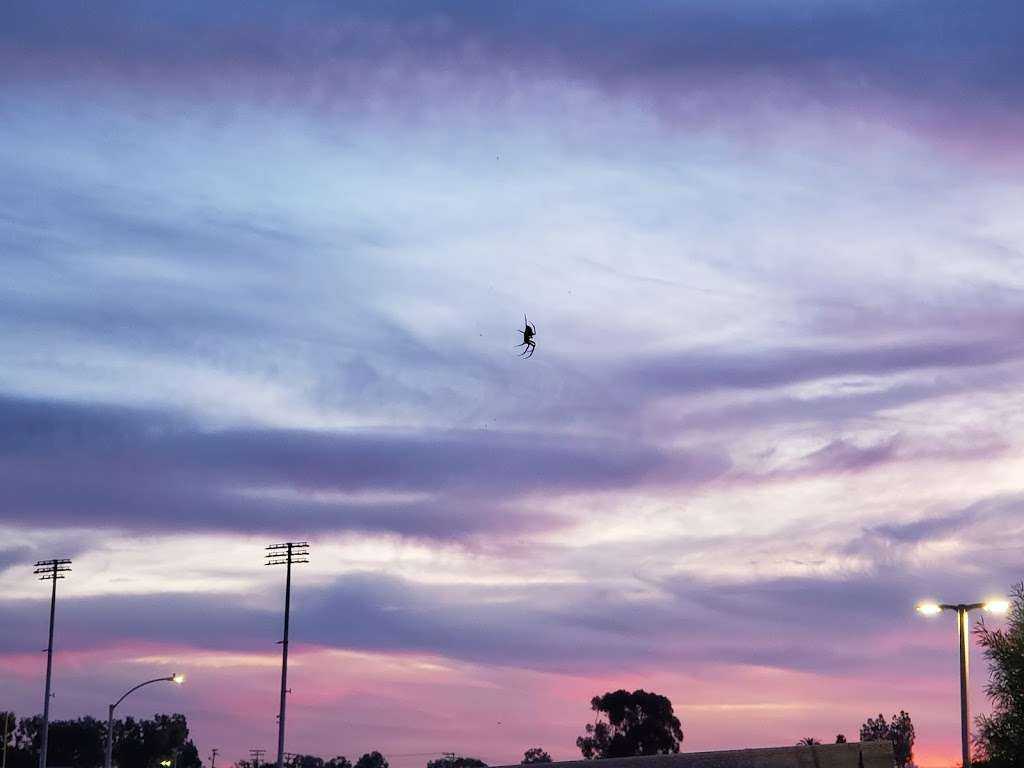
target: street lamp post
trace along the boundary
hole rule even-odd
[[[978,603],[943,604],[931,602],[923,602],[917,605],[918,612],[926,616],[934,616],[945,610],[954,611],[957,615],[960,670],[960,698],[962,761],[963,768],[970,768],[970,718],[968,693],[969,677],[969,640],[970,634],[969,611],[981,609],[991,613],[1001,614],[1007,611],[1009,604],[1007,600],[991,600],[986,602]]]
[[[114,703],[108,706],[108,718],[106,738],[105,759],[104,764],[105,768],[111,768],[112,754],[112,740],[113,718],[115,708],[129,695],[140,688],[153,683],[162,682],[172,682],[179,684],[184,682],[184,675],[175,673],[169,676],[152,679],[139,684],[130,689],[125,693]]]
[[[6,768],[7,759],[7,744],[9,733],[9,725],[11,713],[4,712],[4,724],[3,747],[2,768]]]

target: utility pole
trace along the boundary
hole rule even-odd
[[[47,762],[49,711],[51,691],[52,662],[55,611],[56,591],[56,583],[58,579],[65,579],[64,573],[71,571],[71,559],[55,559],[35,562],[34,574],[39,575],[40,580],[52,580],[52,585],[48,647],[45,649],[47,653],[47,661],[43,716],[43,721],[39,762],[39,768],[46,768]]]
[[[280,693],[280,708],[278,718],[279,732],[278,737],[277,768],[284,768],[285,721],[287,686],[287,669],[289,634],[291,571],[292,564],[308,563],[309,546],[308,542],[286,542],[266,547],[266,565],[286,565],[286,581],[284,626],[282,643],[282,667]]]
[[[212,748],[211,753],[211,768],[215,768],[215,762],[218,752],[219,752],[218,748]]]
[[[11,713],[4,712],[4,728],[2,762],[2,768],[6,768],[7,744],[9,733],[9,722]]]
[[[265,754],[266,750],[262,749],[250,749],[250,756],[253,762],[253,768],[258,768],[261,764],[263,755]]]

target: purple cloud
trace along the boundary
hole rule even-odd
[[[787,349],[750,352],[746,354],[703,352],[676,353],[648,360],[636,360],[621,376],[626,380],[645,385],[650,391],[667,393],[704,392],[725,389],[765,389],[841,376],[889,375],[902,372],[932,369],[958,369],[992,365],[1020,358],[1024,350],[1018,344],[1002,339],[962,341],[922,339],[898,344],[878,344],[828,348],[821,343],[813,349]]]
[[[270,101],[299,98],[314,104],[356,94],[394,65],[413,72],[427,70],[473,84],[482,92],[511,72],[539,81],[572,81],[592,85],[611,95],[632,95],[667,111],[749,109],[766,98],[784,108],[839,103],[852,113],[887,112],[939,136],[980,131],[1009,140],[1020,123],[1024,89],[1013,73],[1024,68],[1024,56],[1018,43],[1024,24],[1020,5],[1010,0],[989,3],[981,14],[952,0],[907,2],[896,6],[851,3],[761,5],[743,0],[683,4],[525,3],[510,7],[461,2],[309,3],[284,7],[267,2],[233,6],[156,5],[118,2],[64,5],[58,14],[23,5],[5,8],[0,60],[8,83],[112,77],[125,84],[145,83],[193,97],[231,91]],[[417,87],[401,77],[405,89]]]
[[[181,414],[1,398],[0,403],[0,497],[6,521],[141,529],[352,530],[388,531],[415,536],[442,537],[559,524],[552,516],[522,507],[516,500],[528,494],[623,489],[651,483],[666,487],[699,483],[720,474],[729,465],[723,457],[697,455],[604,438],[598,448],[589,440],[545,435],[431,430],[415,433],[328,432],[262,428],[206,430]],[[426,494],[425,500],[377,502],[343,496],[365,492]],[[311,494],[343,494],[340,499],[312,500]]]
[[[1004,495],[983,500],[963,508],[931,514],[906,523],[893,523],[874,526],[866,530],[867,535],[875,535],[902,544],[913,544],[959,533],[973,526],[1013,519],[1024,509],[1024,496],[1016,495]]]
[[[429,585],[374,573],[350,574],[323,586],[296,586],[293,607],[293,641],[300,645],[390,653],[426,653],[465,661],[561,672],[594,673],[619,663],[626,669],[642,658],[645,664],[704,662],[771,666],[783,669],[850,674],[884,665],[894,670],[914,659],[919,650],[911,644],[881,658],[869,639],[914,622],[913,605],[923,595],[973,593],[984,589],[977,579],[935,568],[915,574],[886,565],[871,572],[824,578],[778,578],[735,584],[669,577],[661,578],[662,598],[635,599],[606,585],[535,584],[524,586]],[[66,650],[96,650],[120,644],[160,643],[223,651],[271,650],[278,635],[280,615],[276,607],[263,608],[238,596],[166,593],[146,596],[122,595],[64,599],[61,604],[62,645]],[[38,646],[30,627],[45,633],[45,613],[36,601],[0,602],[0,650],[27,653]],[[997,574],[1011,584],[1013,572]]]

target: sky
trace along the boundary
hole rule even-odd
[[[684,751],[793,744],[802,736],[855,738],[866,717],[908,710],[917,728],[916,763],[937,768],[959,761],[956,629],[950,614],[926,621],[912,610],[918,598],[968,602],[1006,593],[1021,578],[1024,343],[1024,182],[1024,6],[1014,0],[776,0],[440,2],[132,2],[5,3],[0,28],[0,703],[24,716],[42,710],[49,589],[31,574],[36,559],[71,558],[73,570],[58,586],[52,717],[104,716],[107,704],[140,680],[181,670],[185,685],[147,687],[120,705],[121,714],[186,713],[200,754],[230,761],[275,746],[284,569],[262,567],[265,545],[308,540],[311,561],[294,569],[287,749],[329,757],[381,750],[396,768],[418,768],[447,750],[509,764],[534,745],[571,759],[597,693],[642,687],[669,696],[684,726]],[[985,659],[974,650],[972,704],[984,712]],[[535,356],[517,358],[524,313],[537,327]]]

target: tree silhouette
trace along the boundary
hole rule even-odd
[[[202,768],[195,745],[188,738],[188,729],[184,714],[156,715],[152,720],[135,720],[129,716],[123,721],[115,720],[113,726],[113,763],[126,768],[158,768],[160,760],[176,758],[178,768]],[[72,720],[51,720],[48,741],[48,757],[53,764],[75,768],[94,768],[103,765],[107,724],[89,717]],[[38,765],[42,723],[40,715],[20,719],[12,737],[8,737],[7,768],[31,768]]]
[[[576,743],[585,759],[593,759],[678,753],[683,734],[680,721],[675,717],[671,702],[667,697],[640,689],[631,693],[622,689],[592,698],[591,707],[599,715],[596,722],[585,726],[586,735],[577,738]]]
[[[814,737],[802,737],[797,743],[798,746],[809,746],[820,745],[823,743]]]
[[[380,752],[376,751],[363,754],[356,763],[354,768],[389,768],[389,763]]]
[[[90,768],[104,764],[106,726],[90,716],[74,720],[54,721],[50,723],[47,752],[49,761],[56,765],[77,768]]]
[[[290,768],[324,768],[325,764],[324,760],[317,756],[301,754],[294,754],[284,763]],[[346,758],[341,757],[345,764],[339,768],[351,768],[351,764]]]
[[[534,747],[525,751],[520,764],[525,765],[540,763],[548,763],[552,762],[552,758],[546,751],[539,747]]]
[[[908,713],[901,710],[898,715],[893,715],[891,721],[887,723],[883,715],[879,714],[877,719],[870,718],[861,726],[860,735],[860,741],[881,741],[890,740],[893,746],[894,761],[897,768],[904,768],[912,761],[915,736],[914,727]]]
[[[975,634],[989,664],[989,679],[985,691],[991,702],[991,714],[977,717],[977,736],[975,744],[978,758],[987,762],[994,768],[1024,765],[1024,583],[1017,583],[1011,590],[1011,607],[1007,615],[1005,629],[991,630],[981,620],[975,630]]]
[[[446,757],[439,758],[436,760],[428,761],[427,768],[488,768],[486,763],[476,758],[470,757],[457,756],[453,759]]]
[[[847,739],[844,734],[841,733],[836,735],[835,742],[837,744],[843,744],[847,743]]]

